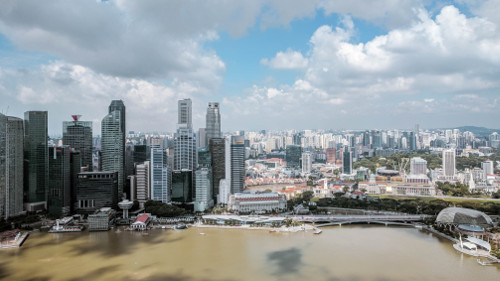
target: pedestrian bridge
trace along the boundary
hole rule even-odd
[[[293,220],[300,222],[307,223],[316,223],[317,227],[329,226],[346,224],[359,223],[365,223],[369,224],[372,223],[388,225],[408,225],[411,223],[421,221],[430,216],[426,215],[353,215],[336,215],[332,216],[294,216]]]

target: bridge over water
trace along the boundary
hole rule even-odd
[[[369,224],[372,223],[388,225],[408,225],[412,223],[421,221],[430,216],[427,215],[333,215],[331,216],[295,216],[292,218],[296,221],[307,223],[317,223],[316,227],[330,226],[337,225],[357,223],[365,223]]]

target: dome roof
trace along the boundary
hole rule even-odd
[[[482,212],[472,209],[463,208],[455,207],[444,208],[437,216],[436,222],[440,223],[449,224],[477,225],[485,227],[492,225],[492,220],[489,216]]]

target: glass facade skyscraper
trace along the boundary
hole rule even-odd
[[[25,112],[24,125],[24,156],[26,163],[24,190],[25,202],[31,203],[38,202],[47,201],[48,197],[49,171],[48,146],[48,111],[29,111]]]
[[[14,117],[6,116],[0,113],[0,218],[8,219],[7,218],[21,214],[23,210],[23,184],[24,180],[23,169],[24,171],[23,157],[24,153],[23,148],[24,128],[22,119]]]
[[[215,138],[220,138],[221,136],[221,119],[220,112],[219,103],[215,102],[210,102],[208,105],[206,116],[206,142],[204,142],[208,145],[210,143],[210,139]]]
[[[244,188],[245,174],[245,153],[244,140],[244,136],[232,136],[231,139],[231,194],[237,193],[241,193]]]
[[[168,167],[167,160],[167,155],[163,148],[152,148],[151,151],[151,199],[165,203],[171,202],[170,201],[171,171],[170,167]]]
[[[125,150],[124,141],[124,133],[121,131],[123,127],[121,123],[123,119],[121,117],[121,110],[115,110],[104,117],[102,121],[101,130],[101,170],[108,172],[118,172],[118,198],[121,199],[123,195],[124,177],[124,154]]]
[[[93,146],[92,137],[92,121],[79,121],[77,117],[73,117],[76,119],[73,121],[63,121],[63,145],[68,145],[72,148],[80,151],[82,160],[82,166],[88,168],[88,172],[93,170],[92,159]]]
[[[66,215],[70,212],[71,204],[71,178],[70,151],[70,147],[65,145],[60,147],[49,147],[49,192],[47,205],[48,213],[57,216]]]

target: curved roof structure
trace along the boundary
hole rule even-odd
[[[484,227],[491,226],[492,224],[492,220],[489,216],[482,212],[476,210],[464,208],[454,207],[444,208],[437,216],[436,222],[441,223],[447,224],[466,225],[476,225]]]

